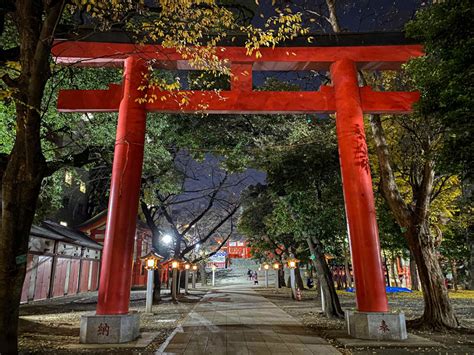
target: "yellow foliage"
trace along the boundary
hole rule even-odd
[[[291,8],[276,9],[276,15],[268,18],[262,28],[251,25],[243,26],[238,25],[232,11],[223,6],[215,0],[155,0],[161,10],[156,12],[147,12],[143,0],[73,0],[71,10],[84,9],[94,17],[99,19],[105,28],[112,23],[123,21],[127,13],[133,10],[136,14],[126,23],[126,29],[135,35],[135,40],[141,44],[152,43],[159,43],[165,48],[174,48],[194,69],[205,70],[215,76],[222,75],[231,75],[228,61],[221,58],[218,52],[218,44],[232,33],[243,33],[247,35],[245,46],[248,55],[254,55],[256,59],[262,57],[260,47],[273,47],[284,40],[291,39],[297,36],[307,34],[309,30],[303,27],[301,13],[292,13]],[[147,94],[149,88],[167,92],[168,97],[174,96],[173,91],[179,90],[180,86],[179,82],[170,83],[160,79],[151,79],[149,83],[139,88],[144,92],[143,101],[152,102],[159,98]],[[180,97],[177,101],[181,104],[187,104],[188,99]],[[161,96],[159,100],[167,100],[166,96]]]

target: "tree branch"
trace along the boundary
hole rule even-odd
[[[433,186],[434,174],[434,162],[431,160],[427,160],[423,166],[423,170],[422,179],[418,191],[414,191],[414,196],[416,196],[416,201],[415,214],[419,222],[426,220],[429,211],[430,199],[432,191]]]
[[[386,141],[385,133],[381,122],[380,115],[370,115],[370,122],[375,143],[376,151],[379,163],[380,177],[383,195],[387,202],[390,206],[399,224],[405,227],[407,226],[407,222],[410,216],[410,209],[403,199],[398,188],[390,162],[388,145]]]
[[[180,255],[182,257],[189,252],[195,248],[197,244],[202,244],[206,242],[225,222],[235,214],[240,206],[240,204],[237,204],[228,214],[225,218],[224,218],[211,229],[207,234],[207,235],[202,238],[197,242],[193,244],[190,245],[184,249],[183,250]]]
[[[86,149],[79,153],[70,155],[60,160],[52,161],[47,163],[46,171],[45,173],[45,177],[50,176],[54,173],[62,168],[67,167],[81,167],[85,165],[99,160],[98,158],[94,157],[91,158],[91,152],[88,146]]]
[[[192,227],[194,225],[211,209],[214,204],[216,196],[227,179],[227,173],[224,178],[220,183],[217,189],[211,194],[209,202],[207,207],[190,222],[187,227],[183,230],[182,234],[185,235]]]
[[[233,228],[232,228],[230,233],[227,236],[214,251],[206,255],[200,257],[194,260],[193,259],[193,263],[196,263],[204,259],[206,259],[211,257],[214,255],[224,246],[231,236],[233,232]]]

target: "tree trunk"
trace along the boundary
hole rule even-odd
[[[419,284],[418,273],[415,260],[411,253],[410,254],[410,260],[409,265],[410,273],[411,285],[411,289],[414,290],[419,291],[420,289]]]
[[[154,285],[153,300],[153,304],[156,305],[160,303],[161,301],[161,271],[158,269],[157,268],[154,272]]]
[[[15,20],[19,34],[21,74],[15,81],[14,96],[16,108],[16,140],[2,176],[2,205],[0,225],[0,286],[0,354],[17,354],[17,332],[20,298],[26,270],[26,257],[28,250],[29,235],[43,178],[46,172],[46,164],[41,148],[40,130],[41,126],[41,104],[45,86],[50,74],[49,55],[55,29],[63,11],[64,1],[47,3],[26,1],[16,1]]]
[[[295,270],[295,274],[296,288],[300,288],[298,289],[303,290],[305,288],[304,285],[299,267],[298,266]]]
[[[445,279],[442,270],[440,266],[436,248],[432,238],[429,233],[429,228],[425,223],[418,228],[414,227],[410,228],[406,234],[411,252],[415,259],[418,269],[422,288],[425,307],[424,312],[421,318],[411,322],[412,326],[422,327],[440,330],[459,326],[459,323],[455,315],[449,300],[448,293],[445,283]]]
[[[279,288],[286,287],[286,282],[285,280],[284,269],[282,268],[278,270],[278,276]]]
[[[387,257],[384,250],[383,255],[383,261],[385,269],[386,285],[386,286],[391,287],[390,274],[389,268],[387,262]]]
[[[420,169],[419,176],[420,181],[412,191],[415,198],[410,205],[406,203],[401,194],[397,184],[390,160],[390,154],[381,119],[379,115],[371,115],[370,122],[375,144],[378,160],[383,195],[399,225],[406,230],[405,235],[411,252],[417,264],[424,300],[424,312],[421,318],[411,323],[416,326],[438,329],[457,327],[458,323],[450,303],[441,268],[436,253],[436,240],[430,235],[429,226],[429,209],[434,177],[434,163],[427,158]]]
[[[470,237],[468,237],[468,241],[470,246],[470,253],[469,272],[469,281],[468,286],[470,290],[474,290],[474,233],[470,233]],[[471,232],[473,228],[471,226]]]
[[[205,264],[204,262],[200,264],[200,268],[201,284],[203,287],[207,285],[207,277],[205,268]]]
[[[279,261],[281,265],[281,266],[278,270],[278,276],[279,284],[279,288],[286,287],[285,274],[284,267],[285,263],[282,256],[280,254],[279,259]]]
[[[347,249],[347,247],[345,241],[344,242],[344,264],[346,276],[346,279],[347,287],[351,288],[352,286],[352,277],[350,271],[350,263],[349,252]]]
[[[326,4],[328,8],[329,14],[329,18],[328,20],[331,26],[332,30],[336,33],[337,33],[341,32],[340,24],[339,23],[336,10],[336,0],[326,0]]]
[[[454,259],[450,258],[449,261],[452,274],[452,277],[453,287],[455,291],[458,291],[458,279],[456,262]]]
[[[0,354],[17,354],[17,333],[19,310],[22,288],[26,271],[26,262],[28,250],[29,235],[35,212],[37,198],[41,187],[43,160],[38,144],[37,149],[36,162],[27,163],[25,148],[32,148],[33,142],[26,142],[28,133],[24,132],[16,142],[10,157],[7,168],[2,180],[2,217],[0,235],[0,286],[0,336]],[[22,132],[24,128],[18,127]]]
[[[335,289],[334,283],[332,278],[332,274],[330,270],[319,242],[315,243],[314,244],[312,238],[307,238],[307,241],[311,254],[315,256],[313,263],[324,297],[325,304],[322,307],[327,317],[334,318],[342,318],[344,314],[340,305],[339,299]]]
[[[398,272],[396,256],[392,252],[391,264],[391,268],[392,276],[395,287],[398,287]]]

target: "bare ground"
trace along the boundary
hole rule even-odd
[[[75,353],[98,354],[149,354],[155,352],[208,290],[201,288],[192,292],[192,296],[182,298],[180,303],[174,304],[168,295],[164,295],[162,303],[153,307],[153,315],[143,314],[145,306],[145,291],[132,291],[131,309],[141,313],[141,332],[157,333],[153,341],[147,348],[71,349],[71,345],[79,343],[79,327],[81,315],[95,311],[97,294],[93,293],[36,302],[21,306],[19,346],[22,354],[68,354]],[[410,348],[382,349],[374,347],[346,349],[336,340],[337,336],[345,332],[345,323],[341,320],[328,319],[320,314],[320,300],[315,290],[302,290],[302,302],[291,301],[289,288],[280,289],[257,287],[257,291],[278,306],[314,330],[345,354],[402,354],[406,353],[429,354],[474,354],[474,291],[451,292],[452,303],[464,328],[459,330],[441,333],[433,333],[410,330],[410,332],[438,342],[443,346],[428,349]],[[390,310],[406,312],[407,320],[421,315],[423,308],[422,294],[416,292],[412,294],[389,294]],[[355,308],[354,293],[338,292],[343,308]]]
[[[258,288],[258,292],[291,315],[299,319],[307,326],[315,330],[323,337],[345,354],[402,354],[406,353],[429,354],[474,354],[474,291],[463,291],[449,293],[456,313],[462,325],[461,329],[453,331],[435,333],[413,329],[408,329],[410,333],[441,343],[442,347],[437,347],[424,349],[416,348],[381,349],[377,347],[369,348],[358,348],[346,349],[336,340],[337,336],[345,332],[345,321],[336,319],[329,319],[321,314],[321,304],[318,293],[313,290],[302,290],[302,301],[293,301],[290,296],[290,291],[287,287],[277,290],[273,288]],[[423,309],[423,301],[421,292],[389,294],[389,306],[392,311],[403,311],[407,319],[411,319],[421,316]],[[338,290],[342,308],[355,308],[355,294]]]
[[[150,345],[145,348],[134,348],[82,349],[71,349],[71,345],[79,344],[79,331],[81,315],[95,311],[97,300],[97,292],[41,301],[23,305],[20,310],[19,343],[20,354],[69,354],[73,353],[104,354],[147,354],[155,352],[171,333],[180,323],[207,291],[206,289],[193,290],[191,297],[181,296],[178,304],[172,302],[169,294],[165,294],[161,303],[153,306],[153,315],[144,313],[145,305],[145,291],[132,291],[130,310],[140,312],[140,332],[156,333],[156,336]]]

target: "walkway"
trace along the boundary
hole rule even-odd
[[[250,288],[241,285],[235,286],[221,287],[212,291],[205,296],[188,315],[181,328],[177,329],[170,337],[157,354],[288,354],[341,354],[335,348],[331,346],[323,339],[317,336],[295,319]]]

